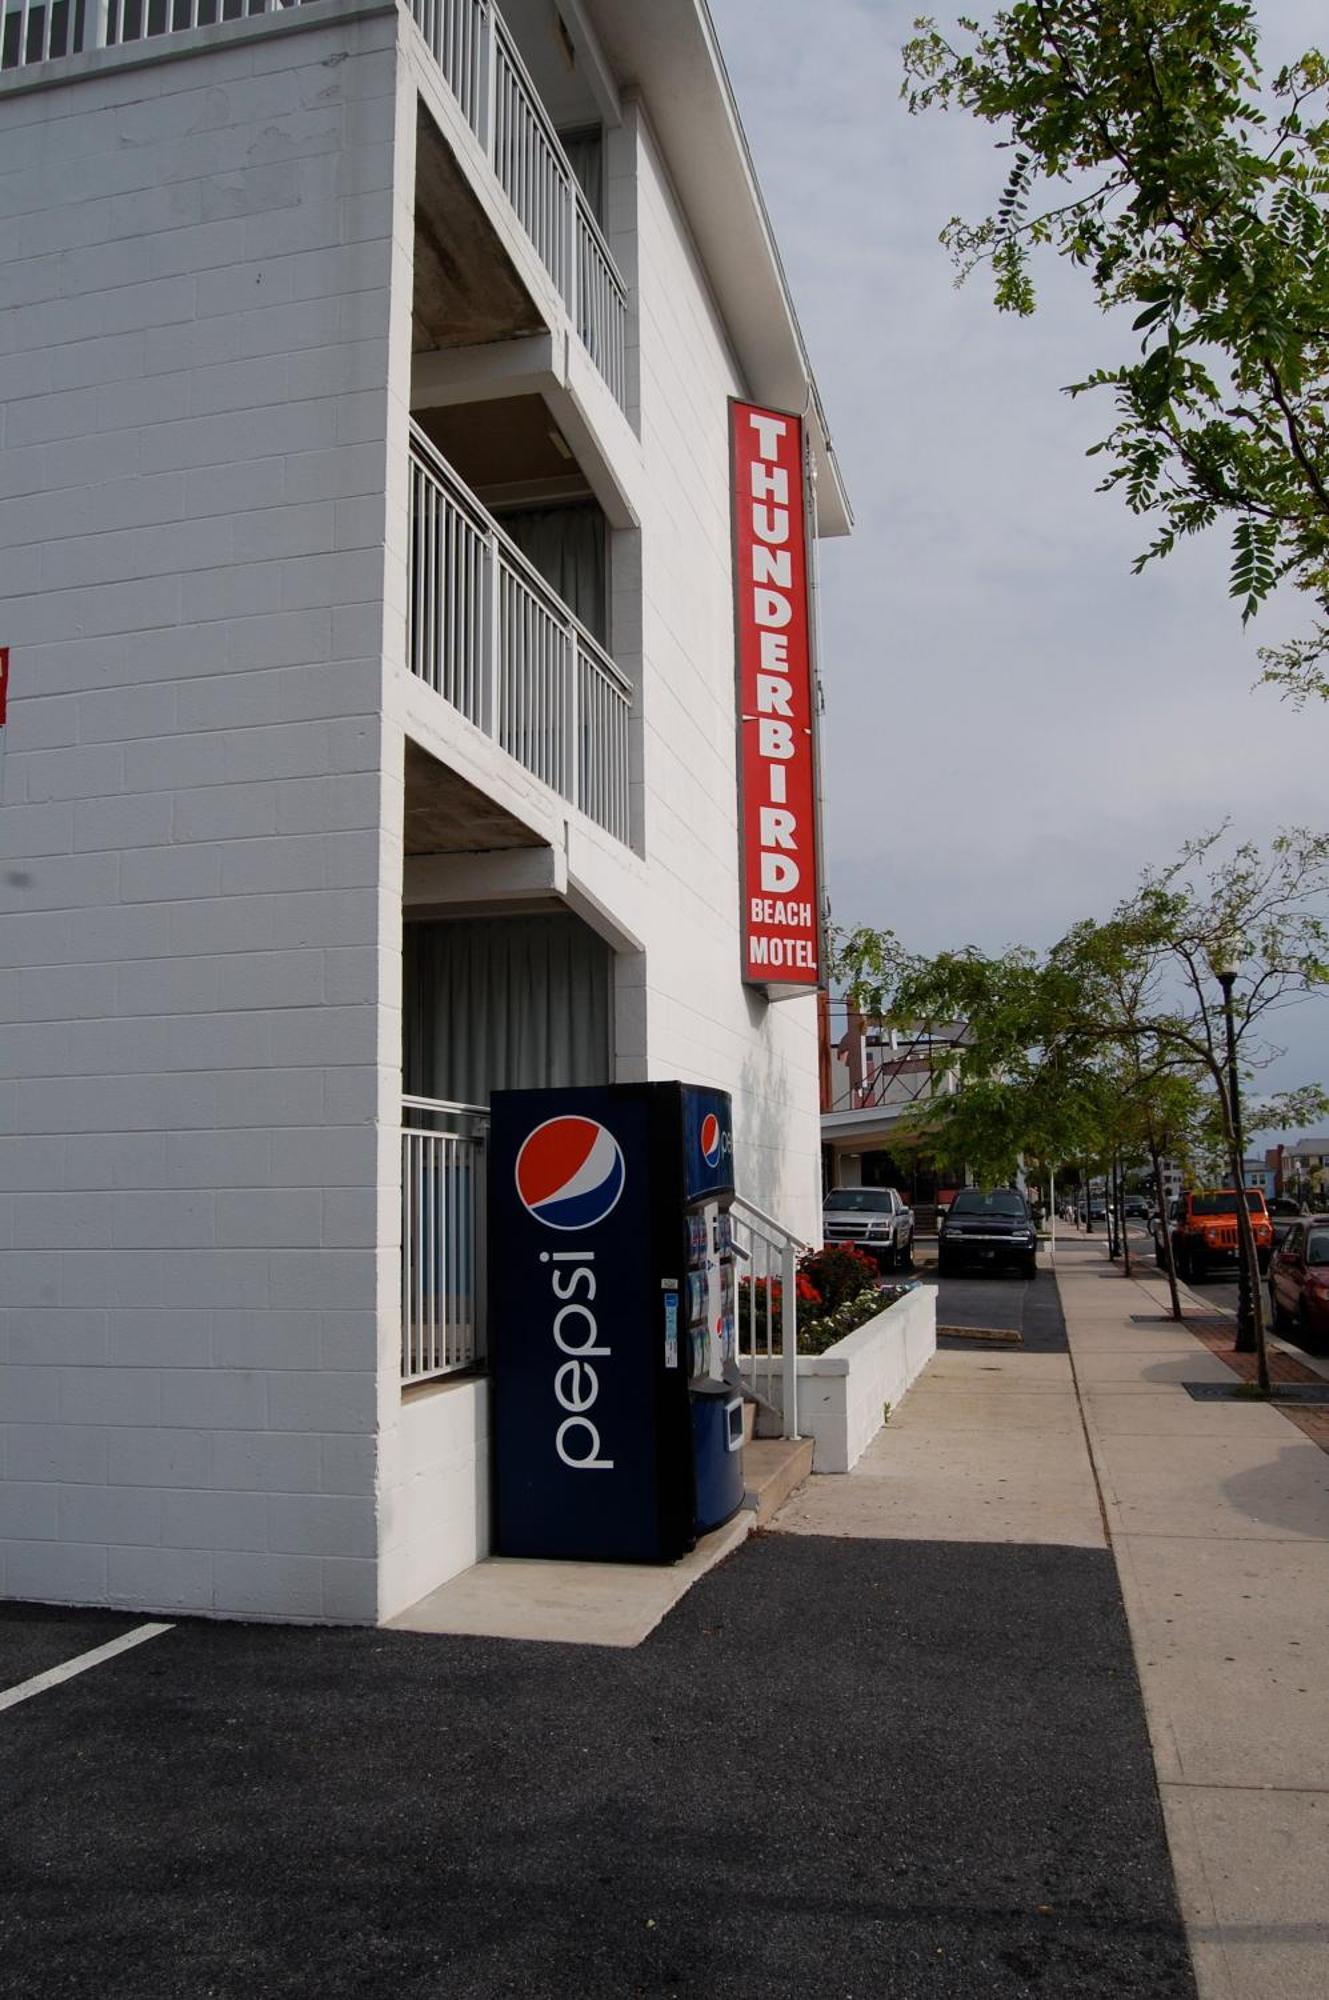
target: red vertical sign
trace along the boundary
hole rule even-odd
[[[7,719],[7,702],[9,671],[9,647],[0,645],[0,726],[4,725]]]
[[[744,979],[771,989],[809,990],[818,984],[818,855],[801,420],[792,416],[736,402],[731,404],[736,609],[740,726]]]

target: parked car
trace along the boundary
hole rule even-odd
[[[884,1271],[912,1266],[915,1223],[913,1212],[896,1189],[861,1187],[830,1190],[823,1202],[823,1237],[825,1244],[851,1244],[874,1256]]]
[[[1025,1197],[1012,1188],[987,1191],[970,1188],[958,1192],[939,1228],[938,1275],[951,1276],[966,1264],[1013,1268],[1029,1279],[1036,1275],[1036,1232]]]
[[[1126,1218],[1147,1221],[1149,1214],[1149,1204],[1143,1196],[1135,1195],[1127,1195],[1124,1199],[1123,1208]]]
[[[1282,1245],[1296,1220],[1305,1217],[1307,1213],[1306,1206],[1290,1197],[1276,1197],[1266,1201],[1273,1233],[1273,1242],[1275,1251]]]
[[[1302,1346],[1316,1351],[1329,1347],[1329,1214],[1293,1219],[1286,1236],[1271,1258],[1268,1282],[1272,1323],[1275,1330],[1292,1335]]]
[[[1229,1189],[1183,1191],[1170,1205],[1167,1221],[1159,1220],[1155,1227],[1155,1258],[1161,1269],[1166,1267],[1164,1229],[1170,1232],[1176,1269],[1186,1281],[1201,1281],[1214,1266],[1235,1268],[1238,1262],[1237,1192]],[[1273,1247],[1273,1232],[1263,1193],[1249,1188],[1245,1193],[1260,1271],[1267,1271]]]

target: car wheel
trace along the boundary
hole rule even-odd
[[[914,1243],[912,1232],[906,1242],[901,1255],[901,1268],[905,1270],[912,1270],[914,1266]]]
[[[955,1264],[953,1259],[946,1251],[939,1251],[937,1268],[939,1278],[947,1278],[955,1275]]]
[[[1309,1310],[1304,1298],[1300,1303],[1295,1324],[1295,1338],[1298,1345],[1309,1351],[1316,1352],[1318,1344],[1311,1323]]]
[[[1274,1285],[1270,1284],[1268,1288],[1270,1311],[1270,1322],[1274,1331],[1278,1333],[1288,1332],[1290,1325],[1290,1317],[1280,1302]]]
[[[1188,1281],[1192,1283],[1202,1282],[1207,1274],[1207,1262],[1204,1252],[1197,1248],[1192,1248],[1189,1254],[1187,1271]]]
[[[1036,1252],[1023,1259],[1020,1268],[1020,1273],[1023,1278],[1031,1280],[1036,1278],[1038,1269]]]

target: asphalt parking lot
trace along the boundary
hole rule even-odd
[[[1023,1347],[1035,1352],[1066,1352],[1066,1338],[1054,1275],[1044,1268],[1031,1281],[1012,1272],[976,1270],[939,1280],[935,1265],[936,1239],[918,1239],[915,1276],[938,1291],[938,1326],[977,1327],[1014,1330],[1021,1334]],[[939,1346],[972,1346],[964,1341],[949,1341],[944,1335],[939,1340]]]
[[[0,1713],[0,1961],[6,2000],[280,1995],[531,1996],[931,1996],[943,2000],[1193,1995],[1133,1667],[1111,1557],[1097,1550],[848,1541],[764,1534],[708,1576],[639,1650],[613,1651],[383,1633],[187,1623]],[[137,1621],[0,1606],[0,1687],[8,1687]]]
[[[390,1993],[414,2000],[818,1996],[853,2000],[1194,2000],[1134,1665],[1111,1555],[1095,1548],[868,1540],[763,1533],[702,1580],[640,1649],[625,1651],[351,1630],[182,1622],[56,1686],[41,1676],[140,1627],[137,1618],[0,1603],[0,1989],[9,2000],[227,2000]],[[1046,1271],[1033,1281],[991,1276],[946,1281],[943,1318],[1020,1326],[1028,1346],[1065,1344],[1056,1286]]]

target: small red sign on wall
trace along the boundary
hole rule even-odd
[[[815,755],[808,614],[802,423],[794,416],[735,402],[730,404],[740,733],[744,979],[774,992],[813,989],[819,982],[819,911]]]
[[[0,727],[6,723],[7,698],[9,673],[9,647],[0,645]]]

